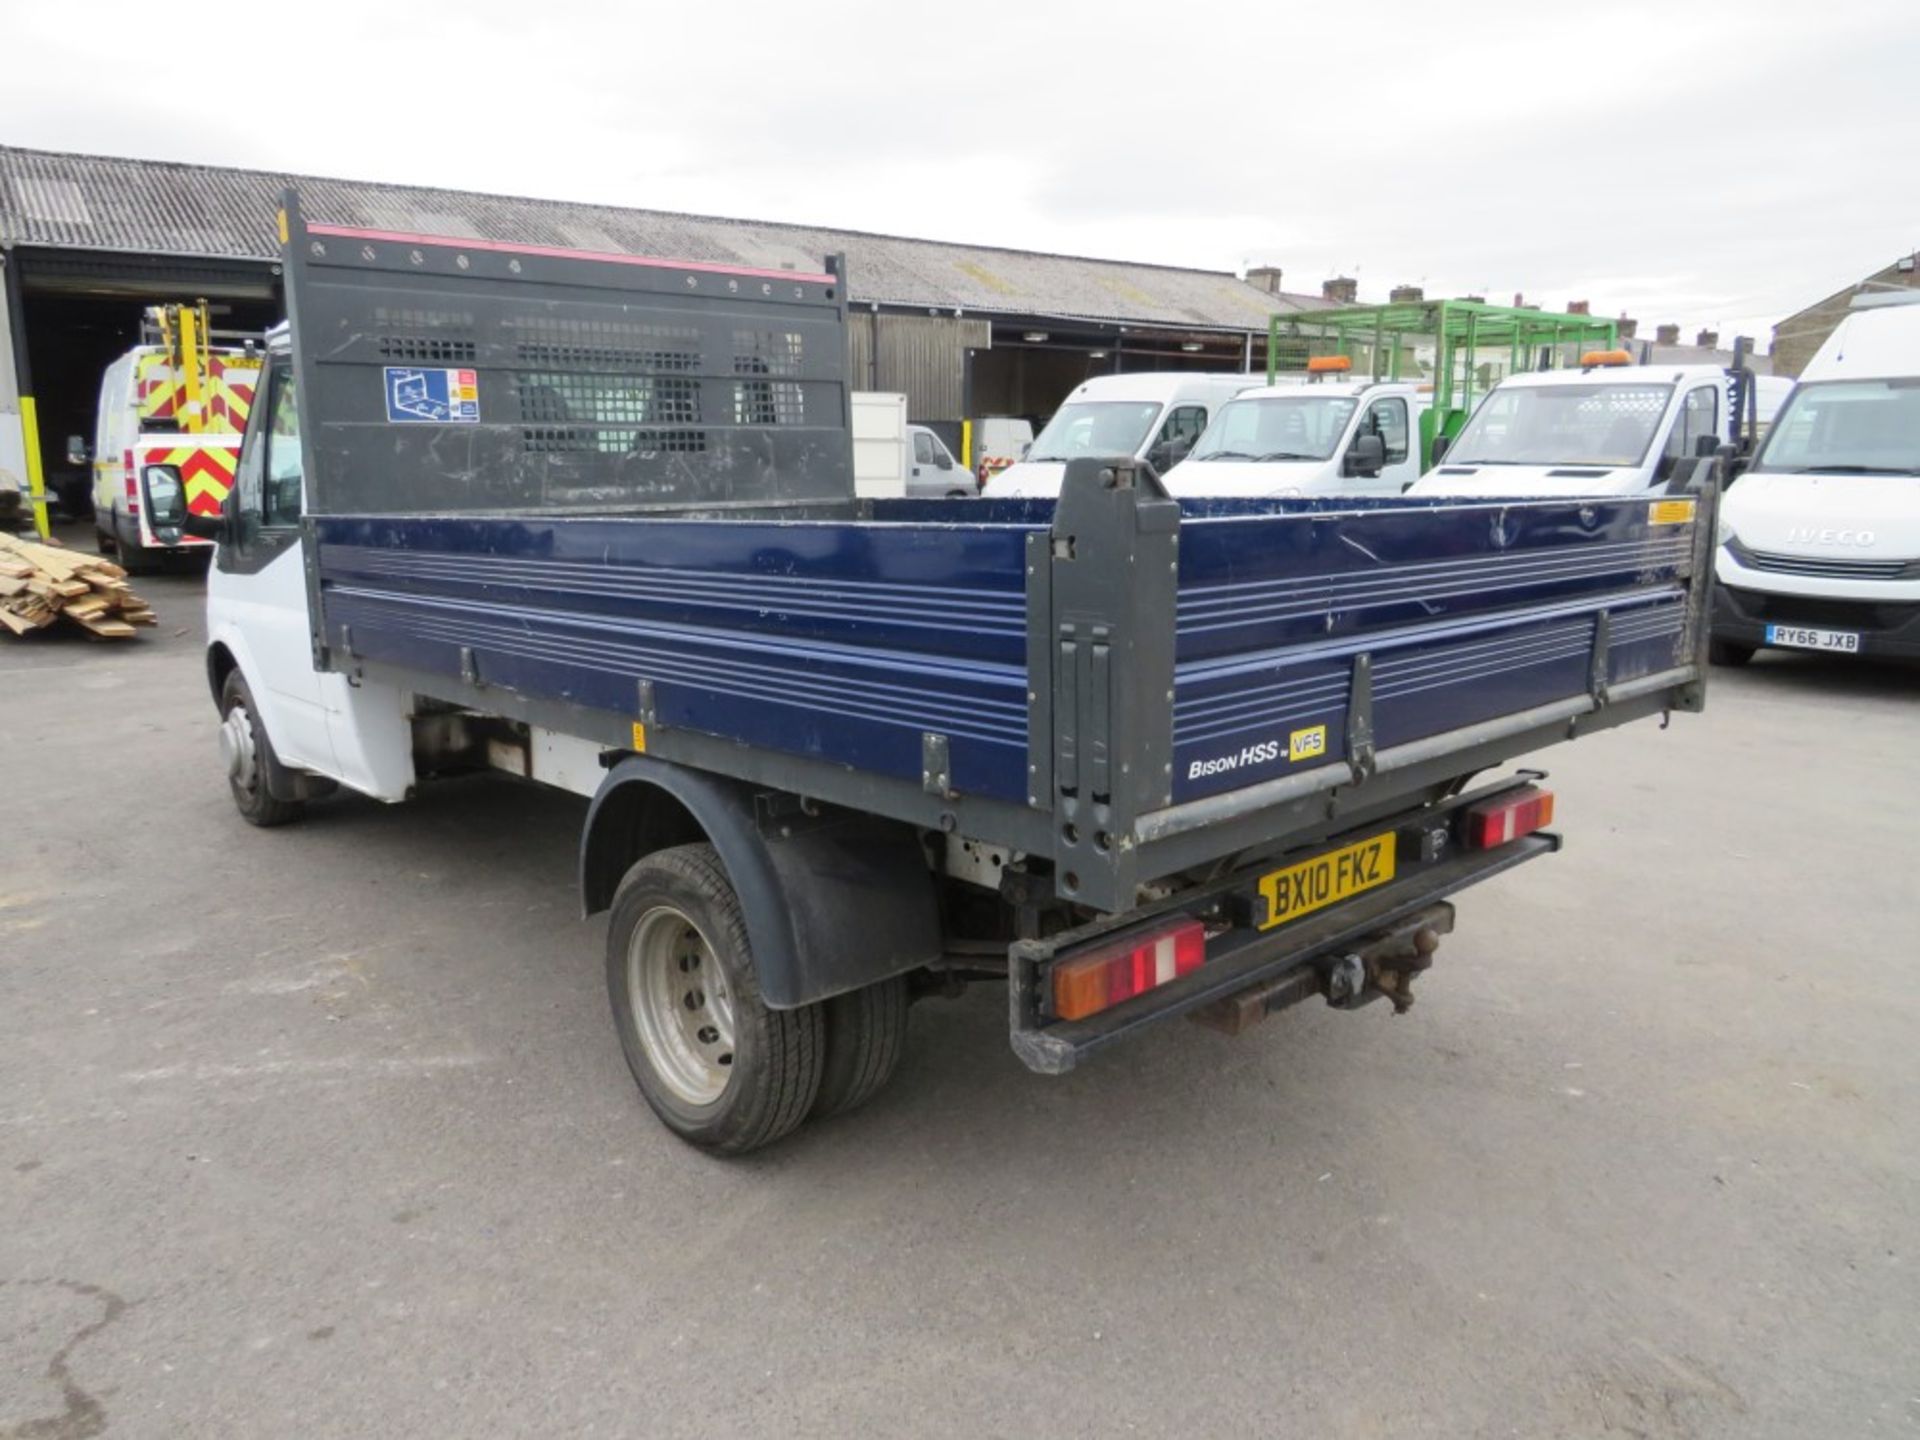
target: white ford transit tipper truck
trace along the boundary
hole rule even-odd
[[[1419,476],[1418,425],[1432,395],[1409,383],[1343,381],[1297,382],[1245,390],[1224,405],[1185,459],[1166,475],[1168,491],[1178,497],[1223,496],[1291,498],[1351,495],[1399,495]]]
[[[1534,495],[1630,495],[1665,488],[1678,468],[1727,444],[1765,431],[1792,386],[1785,379],[1708,365],[1630,365],[1622,351],[1592,355],[1582,368],[1511,375],[1490,391],[1457,437],[1442,451],[1437,444],[1435,465],[1410,488],[1414,496],[1495,497]],[[1734,415],[1736,376],[1752,385],[1745,416]]]
[[[1146,461],[1163,473],[1178,463],[1206,429],[1216,411],[1233,396],[1261,383],[1253,375],[1188,372],[1142,372],[1095,377],[1075,389],[1034,441],[1027,457],[987,479],[984,493],[993,498],[1058,496],[1068,461],[1078,458],[1128,456]]]
[[[1721,664],[1744,664],[1761,646],[1920,658],[1920,292],[1861,296],[1805,370],[1751,465],[1729,489],[1723,506],[1716,560],[1711,658]]]

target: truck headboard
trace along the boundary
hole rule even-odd
[[[831,258],[824,273],[801,273],[368,230],[307,220],[289,191],[282,226],[286,286],[302,415],[308,512],[323,515],[716,509],[850,500],[853,493],[842,266]]]

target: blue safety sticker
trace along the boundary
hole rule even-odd
[[[442,368],[384,367],[387,418],[390,423],[477,423],[480,419],[478,395],[477,372],[471,369]]]

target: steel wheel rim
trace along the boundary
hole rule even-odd
[[[231,781],[242,790],[252,792],[257,778],[257,763],[249,714],[244,704],[236,702],[228,711],[221,728],[221,746]]]
[[[694,1107],[716,1104],[726,1090],[734,1058],[735,1024],[731,991],[709,941],[689,917],[671,905],[658,905],[643,913],[629,938],[626,963],[629,1001],[635,1026],[654,1071],[676,1098]]]

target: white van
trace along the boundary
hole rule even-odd
[[[1752,463],[1732,484],[1721,503],[1710,658],[1721,664],[1744,664],[1759,647],[1920,658],[1920,292],[1862,296],[1808,365]]]
[[[1707,365],[1634,365],[1615,362],[1626,352],[1608,352],[1609,359],[1573,369],[1511,375],[1491,389],[1457,436],[1443,449],[1436,439],[1436,464],[1410,488],[1414,496],[1512,497],[1564,494],[1629,495],[1663,488],[1682,463],[1710,453],[1736,433],[1730,424],[1734,371]],[[1739,434],[1764,433],[1792,386],[1783,377],[1753,376],[1754,409],[1739,427]]]
[[[106,367],[100,386],[93,449],[93,509],[99,550],[113,554],[131,574],[155,569],[164,553],[194,549],[211,550],[211,542],[173,531],[157,533],[142,512],[138,497],[139,474],[150,465],[170,469],[185,489],[190,514],[217,515],[233,485],[241,437],[263,359],[252,349],[213,348],[203,352],[191,384],[183,366],[166,345],[143,344],[128,351]],[[71,446],[77,459],[87,453],[83,442]]]
[[[1068,460],[1091,455],[1127,455],[1146,460],[1163,473],[1179,462],[1206,428],[1216,410],[1237,394],[1261,383],[1259,376],[1192,372],[1143,372],[1096,377],[1077,386],[1034,441],[1026,458],[989,477],[983,493],[990,498],[1058,496]]]
[[[1401,494],[1419,475],[1419,426],[1432,394],[1405,382],[1300,381],[1242,391],[1222,407],[1187,457],[1164,477],[1168,490],[1178,496],[1282,497]]]

